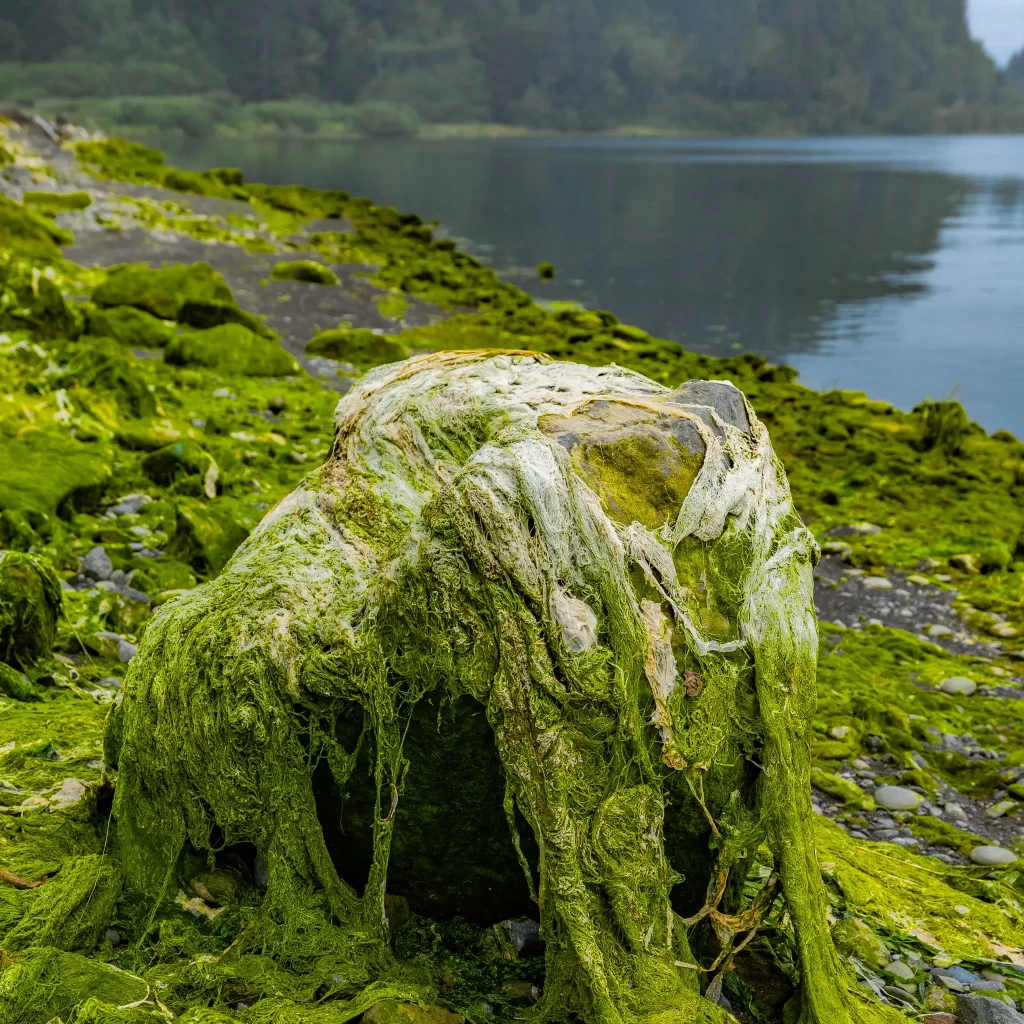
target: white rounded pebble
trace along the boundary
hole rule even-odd
[[[948,637],[953,635],[953,630],[948,626],[941,624],[933,624],[927,628],[926,632],[929,637],[936,638]]]
[[[971,696],[977,691],[977,684],[973,681],[964,677],[952,677],[944,680],[940,683],[938,688],[943,692],[950,695],[965,696]]]
[[[923,798],[913,791],[900,786],[882,786],[875,791],[874,798],[877,805],[887,810],[899,811],[904,810],[915,810]]]
[[[872,576],[867,576],[862,581],[865,588],[873,590],[889,590],[893,589],[893,585],[890,580],[884,577]]]
[[[982,846],[971,851],[969,857],[974,863],[984,866],[995,866],[1013,863],[1018,859],[1016,855],[1004,848],[993,846]]]

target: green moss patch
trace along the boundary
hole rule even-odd
[[[364,369],[387,363],[401,361],[409,357],[411,351],[403,342],[391,336],[381,335],[366,329],[350,329],[340,328],[319,333],[306,344],[306,355],[321,356],[348,363],[360,369]]]
[[[164,359],[169,365],[194,366],[251,376],[281,376],[299,373],[301,369],[295,359],[278,344],[258,335],[239,324],[231,323],[203,331],[190,332],[176,336],[164,349]]]
[[[89,193],[82,191],[67,193],[28,191],[23,194],[23,203],[38,210],[49,217],[60,213],[81,211],[91,207],[93,200]]]
[[[16,250],[37,259],[50,261],[60,257],[60,247],[73,244],[73,234],[58,227],[45,217],[30,208],[0,195],[0,249]]]
[[[22,553],[0,551],[0,662],[22,669],[29,669],[51,654],[57,621],[62,611],[62,599],[59,581],[52,567],[47,561]]]
[[[165,347],[174,335],[174,329],[166,322],[141,309],[130,306],[118,306],[110,308],[92,310],[87,316],[87,329],[90,334],[103,337],[109,337],[126,346],[147,349],[157,349]]]
[[[190,301],[212,301],[234,305],[234,297],[222,276],[206,263],[182,264],[154,270],[144,264],[126,265],[112,268],[107,277],[93,292],[93,300],[101,307],[129,306],[144,310],[161,319],[174,320],[184,304]]]
[[[171,553],[203,573],[218,573],[249,534],[248,526],[239,521],[236,510],[230,502],[216,502],[208,504],[195,501],[187,501],[178,505],[178,521],[177,532],[170,549]]]
[[[86,443],[71,437],[66,428],[50,427],[28,430],[15,437],[0,433],[0,462],[5,468],[0,477],[0,508],[17,511],[29,511],[52,515],[60,512],[68,516],[79,510],[95,509],[111,476],[110,449],[99,443]]]
[[[336,273],[328,267],[311,260],[290,261],[278,262],[271,271],[271,277],[275,280],[304,282],[328,286],[334,286],[339,284],[339,279]]]

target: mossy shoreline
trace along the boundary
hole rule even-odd
[[[375,364],[417,353],[483,349],[530,351],[595,367],[614,362],[671,387],[689,379],[729,379],[747,394],[786,467],[798,510],[832,558],[869,579],[913,573],[939,591],[953,589],[973,648],[846,618],[852,628],[823,625],[811,751],[819,795],[818,858],[841,953],[858,961],[868,998],[901,984],[910,1009],[946,1009],[948,992],[927,973],[943,962],[996,971],[1008,996],[1024,997],[1014,965],[1024,963],[1023,878],[1018,866],[973,867],[960,855],[985,841],[986,810],[1008,802],[999,822],[1016,820],[1018,772],[1024,777],[1024,712],[1014,648],[1024,621],[1024,445],[1004,432],[989,436],[954,403],[932,403],[907,413],[855,392],[816,393],[797,384],[794,371],[751,356],[717,359],[692,353],[597,310],[546,309],[441,238],[419,218],[337,192],[248,184],[239,171],[180,172],[151,151],[112,139],[56,146],[28,130],[0,125],[0,145],[18,174],[4,179],[0,210],[0,455],[0,556],[24,566],[0,592],[0,634],[10,646],[0,670],[0,868],[37,889],[0,883],[0,1023],[158,1020],[343,1022],[372,1009],[372,1019],[455,1013],[475,1024],[521,1017],[544,982],[542,962],[509,946],[511,929],[421,918],[397,900],[388,904],[403,984],[374,989],[381,965],[348,976],[324,951],[282,958],[262,954],[274,937],[246,931],[260,890],[254,866],[194,863],[154,906],[125,894],[109,832],[109,805],[116,780],[102,751],[105,720],[128,662],[155,609],[215,575],[268,510],[329,454],[336,397]],[[793,937],[781,905],[726,981],[726,996],[741,1021],[779,1023],[795,982]],[[882,781],[912,788],[938,808],[954,792],[980,811],[969,830],[942,816],[894,813],[896,822],[932,852],[951,851],[950,863],[897,845],[860,840],[875,804],[855,760]],[[189,249],[200,239],[210,260],[164,271],[71,264],[61,247],[119,240],[137,230]],[[288,330],[285,310],[343,295],[372,312],[318,325],[328,336],[288,353],[274,339]],[[228,252],[267,262],[313,260],[333,273],[253,287],[244,303],[226,283]],[[936,688],[951,677],[989,684],[967,699]],[[24,192],[91,197],[24,203]],[[893,974],[893,954],[912,975]],[[998,841],[1016,850],[1014,829]]]

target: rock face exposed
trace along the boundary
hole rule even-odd
[[[526,912],[536,899],[546,948],[545,1011],[595,1021],[636,1020],[668,1012],[697,1023],[731,1019],[715,1002],[733,949],[759,924],[781,889],[800,943],[805,1019],[839,1024],[887,1020],[894,1011],[858,998],[831,945],[811,828],[807,734],[814,703],[815,628],[811,574],[817,546],[794,512],[786,480],[763,427],[733,385],[694,381],[672,391],[626,370],[553,363],[535,354],[442,353],[380,368],[365,376],[339,404],[332,457],[268,515],[215,580],[158,611],[134,660],[108,734],[109,756],[119,769],[115,808],[123,864],[130,886],[158,895],[183,854],[230,848],[266,867],[267,944],[315,946],[331,928],[389,977],[384,896],[403,895],[422,911],[490,918]],[[707,918],[724,950],[701,997],[693,926]],[[775,863],[754,903],[742,903],[743,881],[762,842],[772,849]]]

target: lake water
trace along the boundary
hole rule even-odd
[[[240,166],[250,180],[338,188],[435,219],[467,249],[540,298],[571,299],[614,311],[622,320],[712,355],[751,351],[795,366],[809,387],[858,389],[907,409],[925,398],[957,397],[988,430],[1005,428],[1024,438],[1024,136],[799,140],[532,140],[338,143],[287,141],[169,143],[171,161],[186,167]],[[559,269],[555,282],[540,284],[531,268],[548,259]]]

